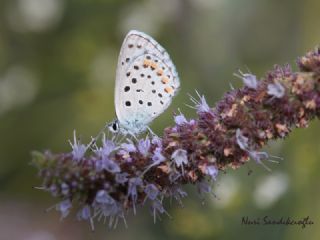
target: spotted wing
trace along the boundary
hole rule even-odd
[[[118,63],[116,79],[115,96],[115,107],[117,117],[121,125],[134,132],[134,129],[130,128],[147,126],[150,122],[168,108],[173,98],[176,94],[180,86],[179,78],[174,65],[165,49],[161,46],[151,37],[144,33],[133,30],[126,35],[120,53]]]

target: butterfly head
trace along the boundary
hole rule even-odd
[[[119,126],[119,122],[118,119],[113,120],[110,124],[109,122],[108,127],[109,131],[113,132],[111,133],[115,133],[119,132],[120,128]]]

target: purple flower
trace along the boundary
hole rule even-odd
[[[203,94],[200,98],[200,101],[196,106],[198,114],[200,112],[211,112],[211,109],[207,103],[205,98]]]
[[[250,151],[249,154],[249,156],[253,159],[258,162],[261,162],[261,160],[264,160],[269,158],[269,156],[266,152]]]
[[[132,152],[136,152],[136,148],[134,144],[130,143],[122,143],[121,146],[121,148],[129,153]]]
[[[207,112],[205,113],[210,113],[212,114],[211,108],[209,106],[206,101],[204,96],[203,95],[201,96],[196,90],[196,93],[199,98],[199,100],[198,100],[192,96],[190,95],[189,94],[190,98],[190,99],[195,105],[196,106],[191,108],[196,108],[197,110],[198,115],[200,113]]]
[[[188,160],[187,151],[183,149],[178,149],[176,150],[172,153],[171,157],[174,161],[177,167],[181,167],[182,166],[183,168],[183,164],[188,164]]]
[[[77,215],[78,220],[89,220],[87,219],[91,218],[91,210],[89,205],[85,205],[77,214]]]
[[[196,123],[197,122],[193,119],[192,118],[189,122],[189,125],[195,125]]]
[[[99,209],[101,213],[104,217],[115,216],[118,214],[119,214],[120,210],[121,210],[119,206],[116,202],[116,201],[112,200],[114,201],[108,203],[99,205],[98,208]]]
[[[171,128],[171,132],[176,133],[177,131],[177,126],[175,126]]]
[[[62,194],[66,196],[67,195],[69,194],[69,189],[70,191],[68,184],[64,183],[62,183],[61,186],[61,190]]]
[[[138,141],[138,145],[137,147],[140,153],[145,157],[147,156],[151,145],[150,140],[149,138],[144,139],[146,140],[142,139]]]
[[[188,122],[183,114],[179,114],[181,115],[176,115],[174,118],[175,123],[178,125],[180,125],[187,124]]]
[[[102,140],[102,147],[96,149],[95,152],[97,155],[103,159],[106,157],[109,157],[110,153],[117,149],[117,147],[114,142],[106,139],[106,135],[104,133]]]
[[[277,98],[281,98],[283,97],[285,93],[285,89],[280,83],[276,82],[277,83],[270,84],[269,83],[267,92],[268,94]]]
[[[169,175],[169,179],[170,183],[175,183],[181,176],[181,174],[175,171],[172,171]]]
[[[129,180],[128,189],[128,195],[131,199],[133,203],[133,206],[134,214],[136,213],[135,206],[135,204],[137,200],[138,194],[137,187],[138,187],[142,186],[143,182],[141,178],[139,177],[134,177]]]
[[[146,194],[148,199],[149,198],[151,200],[155,200],[157,197],[159,193],[159,191],[157,187],[153,184],[149,184],[145,187],[144,191]]]
[[[93,218],[91,214],[91,209],[90,205],[86,205],[81,209],[79,210],[77,214],[77,218],[79,221],[82,220],[89,220],[90,222],[91,228],[93,232],[94,230],[94,225]]]
[[[262,160],[266,160],[270,157],[269,156],[266,152],[250,151],[249,152],[249,156],[259,164],[261,164],[263,167],[269,171],[271,171],[271,169],[264,164],[263,164]]]
[[[237,129],[236,132],[236,139],[237,143],[242,150],[247,150],[248,146],[248,138],[244,136],[243,135],[240,129]]]
[[[128,173],[118,173],[117,175],[116,173],[115,180],[117,183],[122,185],[128,181]]]
[[[212,188],[207,182],[203,181],[199,182],[197,184],[198,191],[200,195],[207,194],[205,193],[210,193],[212,192]]]
[[[212,180],[216,180],[216,178],[218,174],[218,169],[214,166],[207,166],[206,169],[206,174],[210,176]]]
[[[65,200],[56,205],[56,209],[58,212],[59,210],[62,216],[60,217],[62,218],[64,218],[69,214],[70,210],[71,206],[72,208],[72,204],[70,200],[68,199],[66,200]]]
[[[114,227],[114,229],[117,225],[118,220],[118,216],[124,218],[123,211],[119,203],[118,203],[111,197],[105,192],[106,193],[101,193],[101,196],[96,195],[96,201],[94,204],[94,208],[95,216],[97,216],[99,220],[101,217],[105,219],[105,218],[109,217],[109,228]]]
[[[157,136],[153,136],[152,140],[151,141],[152,144],[157,146],[158,147],[162,147],[162,143],[161,138],[160,138]]]
[[[257,89],[258,85],[257,77],[254,75],[250,73],[242,73],[239,69],[239,73],[241,74],[233,74],[236,76],[242,79],[244,84],[249,88],[253,89]]]
[[[113,204],[115,201],[107,192],[106,190],[101,190],[97,192],[95,199],[96,202],[100,204]]]
[[[153,163],[152,163],[146,168],[145,169],[142,174],[142,176],[147,172],[153,167],[158,165],[166,159],[162,154],[162,152],[161,154],[162,149],[163,148],[159,147],[155,149],[153,153],[152,159]]]
[[[129,152],[123,149],[119,149],[117,152],[117,155],[121,156],[123,159],[124,160],[129,163],[130,162],[132,162],[132,158],[130,156]]]
[[[154,219],[154,223],[156,222],[156,218],[159,212],[161,214],[166,213],[169,217],[169,215],[164,208],[161,201],[157,200],[154,200],[151,205],[151,208]]]
[[[171,196],[173,196],[176,200],[177,201],[182,205],[182,201],[181,199],[187,196],[187,195],[188,194],[179,187],[175,186],[171,188],[170,191]]]
[[[101,159],[103,160],[98,160],[95,162],[96,166],[96,170],[99,171],[106,170],[111,173],[117,173],[121,171],[121,170],[118,164],[115,162],[109,159]]]
[[[53,196],[57,196],[58,192],[58,189],[56,185],[54,184],[52,184],[49,188],[49,190],[52,195]]]
[[[158,147],[154,150],[154,152],[152,158],[153,162],[159,163],[163,162],[166,158],[162,155],[162,148]]]
[[[83,144],[81,144],[79,140],[78,142],[76,136],[76,132],[74,129],[74,140],[73,144],[69,139],[69,142],[72,148],[72,154],[73,160],[78,161],[80,161],[84,156],[86,152],[87,148],[87,146]]]

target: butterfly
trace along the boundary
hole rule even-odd
[[[152,132],[148,126],[151,122],[168,108],[171,103],[173,98],[178,92],[180,85],[180,81],[175,67],[169,55],[163,47],[155,40],[147,34],[132,29],[126,36],[124,40],[120,51],[116,73],[115,94],[115,103],[116,119],[107,125],[110,131],[114,133],[120,133],[124,135],[130,134],[134,136],[143,132],[148,129]]]

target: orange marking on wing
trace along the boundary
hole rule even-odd
[[[170,94],[171,92],[172,94],[173,90],[171,87],[166,87],[164,90],[165,92]]]
[[[151,61],[146,59],[144,59],[143,66],[146,67],[150,66],[151,65]]]
[[[163,77],[161,81],[163,84],[166,84],[170,81],[167,77]]]
[[[163,70],[161,68],[157,70],[157,75],[160,76],[163,74]]]
[[[155,62],[151,61],[150,66],[152,69],[156,69],[157,68],[157,64]]]

